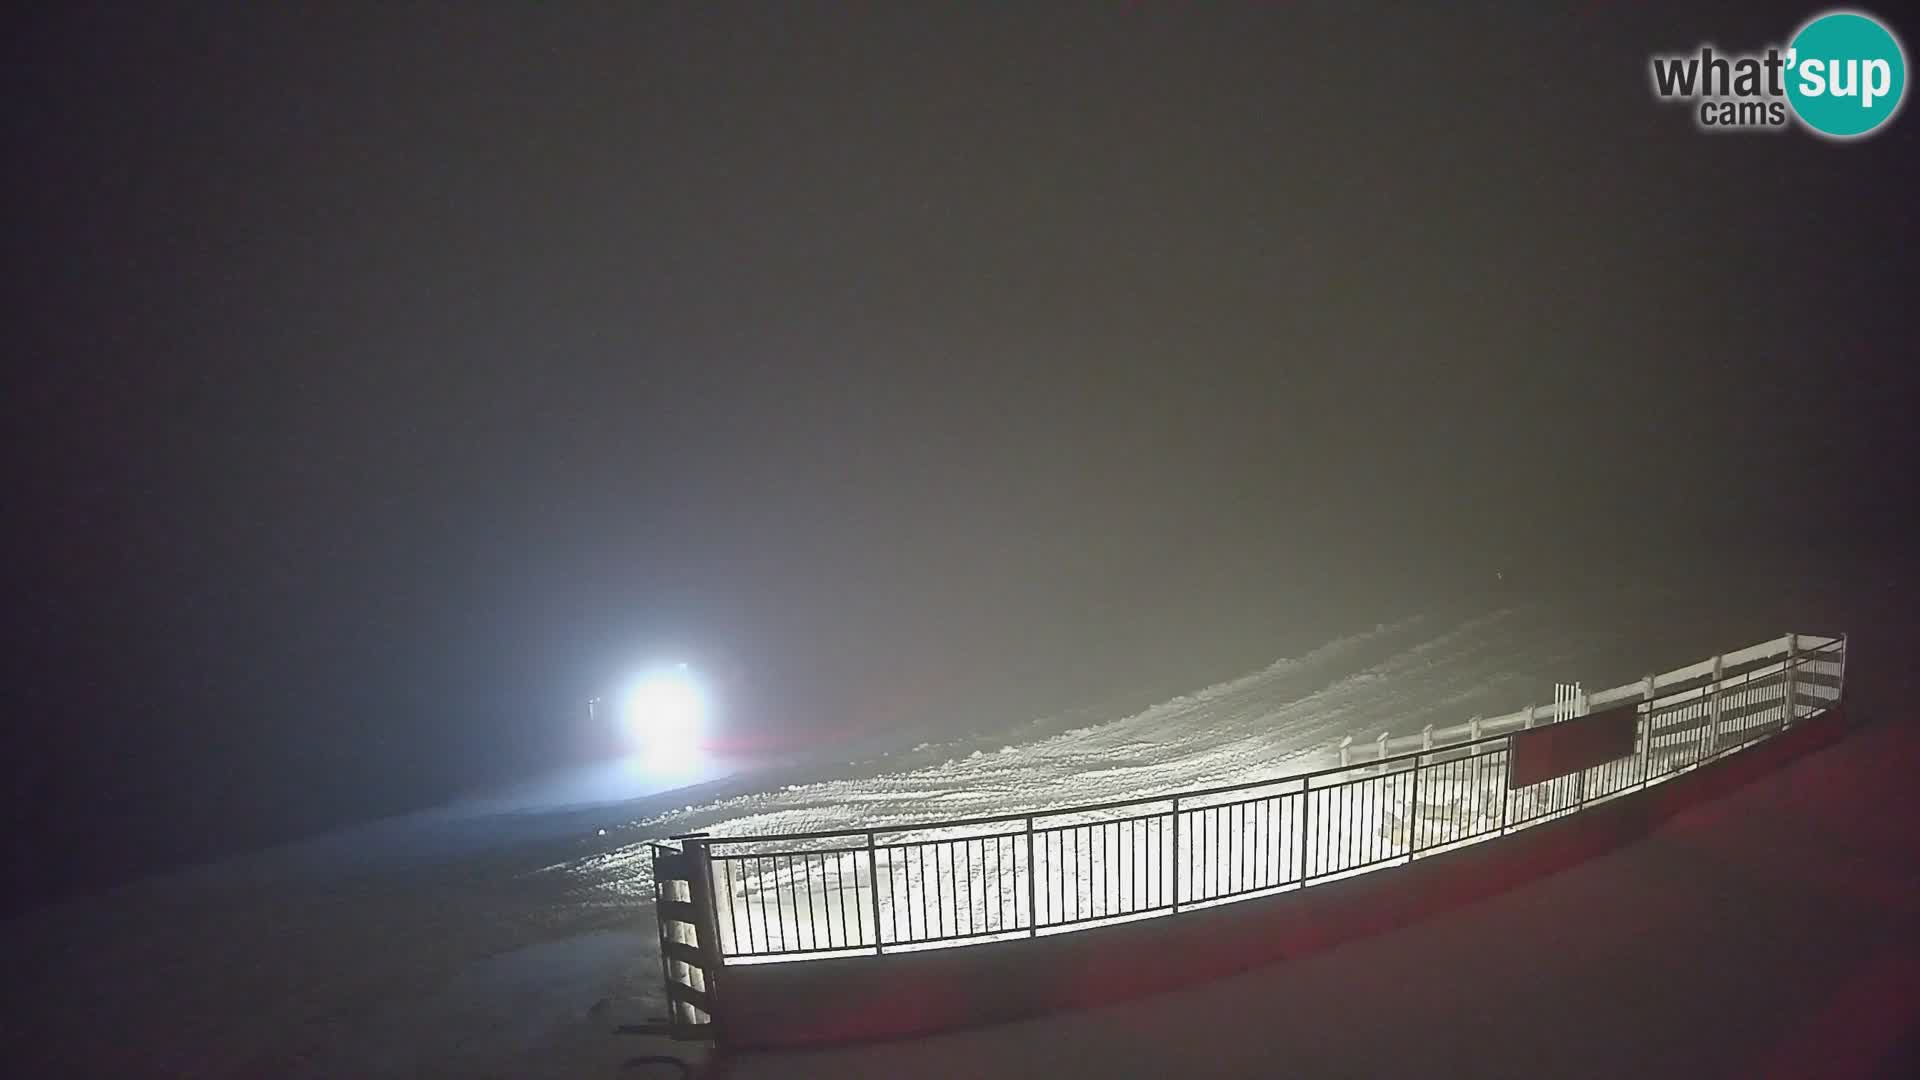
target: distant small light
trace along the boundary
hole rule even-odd
[[[606,828],[601,828],[596,831],[599,836],[606,836]]]

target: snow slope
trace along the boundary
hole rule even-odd
[[[1044,720],[796,777],[729,778],[622,806],[508,814],[419,815],[358,834],[228,861],[35,912],[0,925],[9,968],[7,1050],[34,1075],[162,1074],[231,1075],[537,1075],[612,1064],[634,1049],[604,1035],[611,1023],[661,1011],[645,841],[695,829],[731,834],[874,825],[1041,809],[1282,775],[1330,761],[1340,736],[1404,733],[1543,700],[1555,679],[1583,678],[1597,686],[1638,673],[1622,664],[1673,665],[1697,655],[1621,658],[1623,633],[1571,628],[1547,611],[1509,611],[1465,621],[1419,618],[1379,627],[1122,718],[1066,730]],[[1699,654],[1746,640],[1700,642]]]
[[[699,829],[719,835],[751,835],[861,827],[896,827],[922,821],[1044,810],[1276,777],[1336,762],[1339,738],[1417,731],[1428,723],[1457,723],[1476,713],[1496,713],[1549,696],[1555,674],[1579,669],[1581,640],[1545,632],[1536,619],[1504,611],[1448,627],[1420,617],[1334,641],[1302,657],[1280,660],[1265,669],[1188,694],[1126,717],[1022,741],[1007,735],[915,748],[928,763],[797,784],[694,804],[632,823],[651,839]],[[552,868],[607,889],[647,888],[644,845],[624,845]]]

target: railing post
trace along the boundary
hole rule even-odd
[[[1781,725],[1783,729],[1791,725],[1795,717],[1797,645],[1796,635],[1790,632],[1786,637],[1787,645],[1784,672],[1784,705]]]
[[[1343,768],[1351,764],[1351,747],[1353,743],[1353,735],[1346,735],[1339,743],[1340,763]]]
[[[1478,741],[1482,736],[1481,726],[1483,717],[1479,714],[1476,714],[1469,719],[1470,741]]]
[[[1376,738],[1377,750],[1377,762],[1382,773],[1386,771],[1385,761],[1388,756],[1388,748],[1389,732],[1384,731]]]
[[[1561,695],[1564,699],[1564,705],[1556,711],[1556,715],[1553,722],[1557,724],[1583,715],[1583,693],[1580,682],[1566,685],[1562,688]],[[1583,768],[1574,773],[1574,784],[1576,791],[1576,810],[1584,807],[1587,769]]]
[[[1716,752],[1723,708],[1722,695],[1722,687],[1724,676],[1724,654],[1713,656],[1711,672],[1712,684],[1709,700],[1709,726],[1707,747],[1709,754]]]
[[[1638,749],[1644,763],[1650,756],[1654,708],[1653,703],[1656,691],[1656,676],[1651,673],[1643,677],[1641,690],[1644,708],[1639,735],[1640,744]]]
[[[1844,701],[1845,676],[1848,648],[1848,636],[1843,632],[1840,642],[1840,670],[1838,674],[1839,685],[1836,689],[1835,705],[1838,705]]]
[[[1172,910],[1177,913],[1180,908],[1180,879],[1182,866],[1180,844],[1181,831],[1180,826],[1180,804],[1178,796],[1172,799],[1172,842],[1173,862],[1172,885]]]
[[[1529,703],[1523,711],[1523,729],[1529,729],[1533,726],[1534,714],[1534,705]]]
[[[696,933],[695,947],[702,955],[701,971],[703,986],[710,1007],[707,1011],[717,1041],[722,1033],[719,974],[723,961],[719,942],[717,912],[714,895],[709,839],[703,833],[680,838],[688,861],[688,877],[689,901],[694,908]]]
[[[1037,936],[1038,922],[1038,913],[1036,903],[1036,894],[1037,864],[1035,860],[1033,818],[1030,814],[1025,821],[1026,831],[1029,920],[1030,937]]]
[[[1307,847],[1309,832],[1308,827],[1311,801],[1310,780],[1302,779],[1301,784],[1302,811],[1299,817],[1298,840],[1300,870],[1298,879],[1300,887],[1304,888],[1307,881]]]
[[[1410,791],[1408,813],[1408,852],[1407,861],[1411,863],[1418,848],[1419,796],[1420,757],[1416,756],[1410,772]],[[1431,733],[1431,724],[1426,730]]]
[[[881,911],[878,893],[877,850],[875,833],[870,831],[866,834],[869,866],[870,894],[870,905],[873,922],[874,947],[877,955],[884,954],[881,926]]]
[[[1508,830],[1509,822],[1509,795],[1511,788],[1513,741],[1511,734],[1507,734],[1506,739],[1505,759],[1508,767],[1508,776],[1501,781],[1500,835],[1505,836]]]
[[[1426,725],[1422,732],[1422,750],[1430,750],[1433,748],[1433,733],[1435,725],[1431,724]]]

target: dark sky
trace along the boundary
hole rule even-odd
[[[1601,574],[1626,563],[1704,561],[1729,548],[1900,552],[1914,456],[1915,115],[1854,146],[1790,134],[1709,137],[1649,94],[1648,53],[1781,42],[1812,9],[1498,5],[952,5],[73,5],[15,22],[3,48],[10,331],[6,576],[11,866],[51,890],[401,808],[606,749],[578,706],[642,658],[689,655],[724,684],[728,738],[775,748],[1026,715],[1087,699],[1123,672],[1177,678],[1320,640],[1504,568],[1535,580]]]

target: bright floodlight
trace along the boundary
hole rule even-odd
[[[684,666],[652,673],[642,678],[629,692],[624,712],[629,734],[638,741],[645,764],[658,769],[674,769],[686,767],[696,761],[705,713],[705,698]]]

